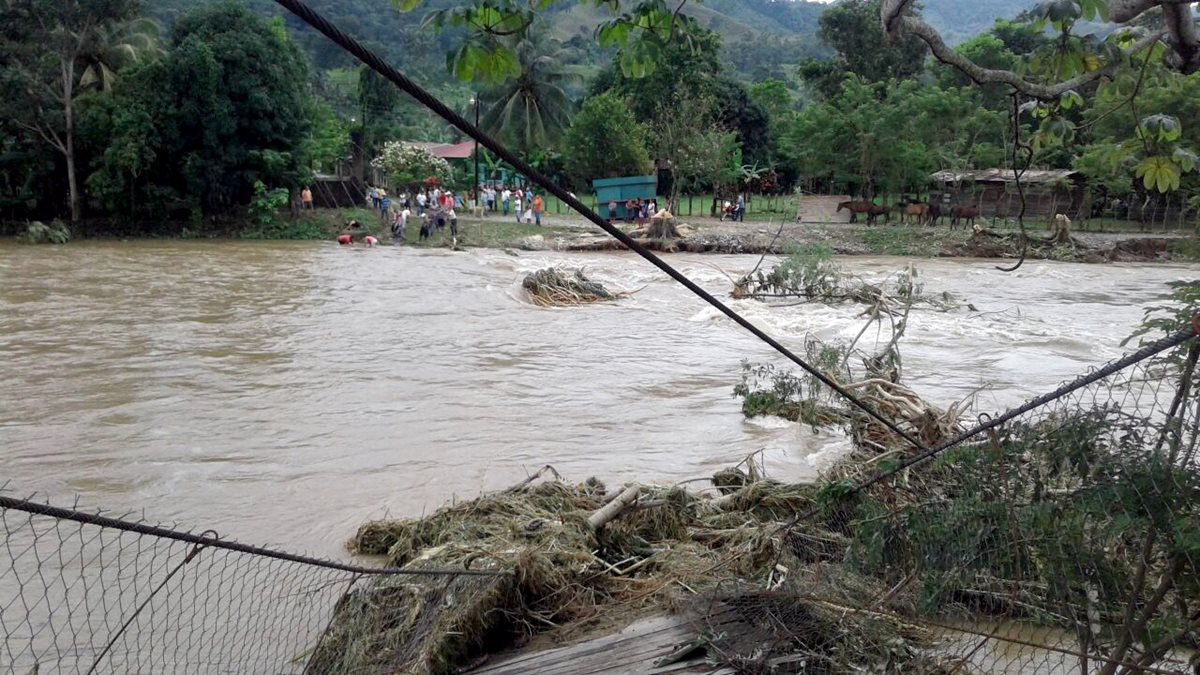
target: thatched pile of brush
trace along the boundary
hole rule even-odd
[[[589,279],[581,268],[571,271],[551,267],[527,275],[522,282],[522,286],[533,303],[539,306],[564,306],[585,304],[618,299],[628,294],[608,291],[601,283]]]
[[[390,577],[346,594],[312,660],[317,672],[364,672],[449,673],[491,651],[537,639],[550,643],[618,629],[641,617],[673,611],[689,611],[700,623],[709,617],[696,606],[719,596],[732,603],[731,588],[752,588],[782,592],[801,582],[815,589],[838,581],[865,602],[868,594],[884,592],[877,583],[833,569],[847,547],[844,536],[808,527],[783,529],[784,521],[815,504],[816,486],[784,484],[765,478],[752,459],[711,478],[712,487],[696,493],[677,486],[629,485],[609,491],[595,479],[575,485],[564,482],[549,468],[508,490],[449,506],[424,519],[374,522],[362,526],[349,546],[357,553],[385,555],[389,564],[413,569],[452,568],[503,572],[494,577]],[[888,657],[903,636],[916,638],[897,625],[870,617],[838,616],[834,606],[804,601],[807,630],[822,637],[803,647],[842,673]]]

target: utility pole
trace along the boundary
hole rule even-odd
[[[476,213],[479,212],[481,188],[479,174],[480,163],[479,146],[478,139],[475,139],[474,148],[474,167],[473,190],[475,198],[474,205]],[[480,123],[480,116],[481,98],[477,92],[469,101],[474,108],[475,116],[475,126],[477,130]]]

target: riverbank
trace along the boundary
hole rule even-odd
[[[1014,230],[978,230],[943,227],[918,228],[881,226],[871,227],[848,224],[788,224],[781,227],[758,223],[706,223],[683,228],[679,240],[643,240],[639,242],[654,251],[738,254],[785,254],[798,250],[822,248],[839,255],[975,258],[1020,258],[1022,254],[1020,234]],[[1116,262],[1180,262],[1200,259],[1200,249],[1193,238],[1173,234],[1109,233],[1073,233],[1073,244],[1050,245],[1034,241],[1024,250],[1028,259],[1091,263]],[[610,237],[589,235],[555,243],[558,250],[579,251],[621,250],[624,246]]]
[[[820,247],[836,255],[1016,259],[1023,255],[1020,234],[1011,228],[978,229],[940,227],[877,226],[819,223],[724,222],[709,218],[697,218],[681,223],[679,239],[643,239],[632,223],[618,226],[653,251],[729,254],[783,254]],[[373,210],[359,208],[318,210],[278,219],[275,223],[246,228],[244,220],[227,220],[128,224],[112,221],[87,221],[73,229],[74,238],[101,239],[147,238],[285,240],[330,240],[347,231],[347,222],[356,221],[362,226],[355,232],[373,235],[390,244],[391,234]],[[487,248],[571,252],[624,251],[624,245],[578,217],[548,216],[542,226],[520,223],[511,218],[493,216],[485,218],[460,217],[457,238],[444,229],[425,242],[419,241],[419,227],[413,218],[406,233],[407,244],[435,248]],[[1200,260],[1200,240],[1184,233],[1104,232],[1073,232],[1071,244],[1037,243],[1046,233],[1036,230],[1024,252],[1028,259],[1091,263],[1116,262],[1190,262]],[[22,230],[10,222],[1,231],[14,235]]]

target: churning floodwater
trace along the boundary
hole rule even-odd
[[[122,512],[219,531],[224,538],[340,557],[343,543],[363,520],[387,515],[416,516],[451,500],[510,485],[547,462],[569,479],[665,481],[705,476],[763,447],[770,471],[782,478],[810,477],[842,447],[841,439],[775,420],[746,421],[731,393],[743,360],[783,362],[758,341],[633,255],[430,251],[407,248],[349,249],[326,243],[178,242],[77,242],[64,247],[0,246],[0,478],[11,492]],[[930,400],[945,405],[974,394],[979,412],[1012,405],[1121,353],[1120,341],[1167,292],[1166,281],[1200,277],[1200,268],[1185,266],[1094,266],[1033,262],[1010,275],[978,260],[915,260],[927,292],[949,291],[975,305],[979,313],[914,310],[902,348],[907,382]],[[611,287],[643,290],[618,304],[540,310],[521,300],[522,275],[548,265],[580,266]],[[775,308],[738,300],[732,304],[785,343],[801,351],[806,334],[851,340],[862,326],[861,307],[812,305]],[[752,269],[758,256],[669,256],[669,260],[706,288],[727,298],[731,276]],[[837,261],[854,273],[878,278],[911,262],[893,258],[848,258]]]

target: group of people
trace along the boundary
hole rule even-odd
[[[408,223],[414,216],[421,219],[419,238],[426,241],[434,232],[450,227],[451,236],[457,236],[457,211],[463,208],[464,201],[462,195],[438,188],[422,189],[414,193],[402,192],[393,199],[383,187],[369,186],[368,195],[372,208],[379,212],[382,225],[389,225],[395,243],[400,244],[405,240]]]
[[[648,219],[659,213],[657,199],[631,199],[624,202],[625,216],[624,221],[644,226]],[[617,219],[618,203],[615,199],[608,202],[608,219],[611,223]]]
[[[532,190],[518,186],[512,189],[502,184],[495,185],[489,184],[480,185],[480,194],[483,206],[487,212],[501,212],[506,217],[511,213],[515,215],[517,222],[535,224],[540,227],[545,206],[544,200]]]

